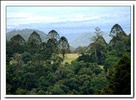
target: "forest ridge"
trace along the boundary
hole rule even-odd
[[[47,42],[43,42],[39,34],[35,31],[30,35],[27,41],[20,35],[18,34],[14,36],[9,40],[6,41],[6,94],[9,95],[69,95],[67,94],[76,95],[93,95],[100,94],[98,95],[106,94],[110,95],[114,94],[123,95],[131,95],[131,34],[127,35],[119,24],[115,24],[111,29],[109,36],[113,39],[107,44],[104,38],[103,38],[101,29],[97,27],[95,29],[95,36],[92,37],[88,46],[79,46],[73,51],[70,50],[70,46],[66,37],[64,36],[60,37],[58,31],[52,30],[47,34],[48,38]],[[63,63],[67,58],[67,54],[78,54],[79,56],[70,62]]]

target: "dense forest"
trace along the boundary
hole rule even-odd
[[[48,42],[43,42],[39,34],[34,31],[29,37],[27,41],[19,34],[14,36],[8,41],[6,41],[6,94],[9,95],[71,95],[97,95],[95,94],[104,95],[117,95],[115,94],[122,95],[131,94],[131,34],[127,35],[123,30],[120,25],[116,24],[112,28],[108,36],[112,37],[111,41],[107,44],[104,38],[103,38],[101,29],[97,27],[95,29],[94,36],[90,40],[90,44],[84,47],[80,46],[74,50],[70,50],[70,46],[66,37],[64,36],[60,37],[59,33],[55,30],[51,30],[48,34]],[[67,60],[66,54],[78,54],[79,56],[74,60],[70,63],[66,62],[62,63],[66,58]]]

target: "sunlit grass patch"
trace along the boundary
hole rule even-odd
[[[99,65],[99,67],[103,70],[104,70],[104,66],[103,65]]]
[[[66,62],[70,64],[71,64],[72,61],[76,59],[81,55],[77,54],[66,54],[63,62],[61,63],[63,64],[67,63]]]

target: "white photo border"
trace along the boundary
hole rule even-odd
[[[124,1],[120,2],[116,1],[105,1],[107,2],[101,1],[1,1],[1,97],[5,98],[4,99],[8,98],[17,97],[21,98],[25,97],[29,98],[30,97],[39,97],[37,98],[44,97],[87,97],[100,98],[104,97],[118,98],[122,97],[123,98],[130,98],[134,97],[134,72],[134,64],[133,60],[134,56],[133,50],[134,45],[133,41],[134,37],[134,22],[133,24],[134,18],[134,3],[130,1]],[[6,95],[6,7],[8,6],[130,6],[131,8],[131,95]]]

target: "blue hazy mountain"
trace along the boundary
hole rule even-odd
[[[91,39],[94,35],[95,37],[95,34],[90,32],[86,33],[84,33],[76,37],[69,42],[71,44],[69,45],[75,48],[77,48],[79,46],[87,46],[91,43],[92,43]],[[109,43],[109,42],[111,38],[111,36],[110,38],[108,33],[103,33],[103,36],[106,42]]]

